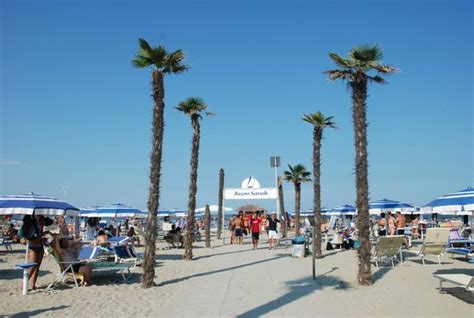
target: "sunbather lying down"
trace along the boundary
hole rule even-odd
[[[54,237],[50,245],[57,254],[59,255],[61,262],[69,262],[74,263],[78,261],[78,257],[81,249],[81,242],[78,240],[70,240],[66,238],[62,238],[58,235],[54,235]],[[81,263],[77,263],[72,265],[72,269],[76,273],[83,273],[84,279],[83,286],[90,285],[92,284],[91,278],[92,266],[85,264]]]

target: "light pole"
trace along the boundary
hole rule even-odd
[[[275,189],[278,189],[278,167],[280,167],[280,157],[278,156],[271,156],[270,159],[271,167],[274,167],[275,175]],[[276,210],[278,220],[280,218],[279,203],[279,199],[277,196],[276,203]]]

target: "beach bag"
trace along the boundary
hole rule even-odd
[[[334,250],[334,249],[331,243],[329,242],[327,242],[326,249],[327,251]]]
[[[34,215],[25,215],[23,219],[23,224],[18,233],[19,236],[26,239],[30,241],[35,240],[40,237],[40,233],[38,225]]]

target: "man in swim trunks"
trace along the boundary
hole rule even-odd
[[[402,213],[398,211],[397,213],[396,211],[396,221],[397,231],[397,235],[404,235],[406,225],[406,221],[405,216],[401,214]]]
[[[239,215],[235,217],[233,221],[235,237],[235,243],[238,244],[242,245],[243,243],[243,211],[239,211]]]
[[[268,221],[268,225],[269,245],[269,249],[271,250],[273,244],[273,248],[276,248],[276,244],[278,239],[277,227],[277,223],[280,223],[276,216],[276,212],[271,212],[271,217],[267,216]]]
[[[260,232],[260,228],[262,221],[262,219],[259,212],[258,212],[254,214],[250,220],[250,224],[251,228],[252,236],[253,249],[256,250],[258,247],[259,236]]]

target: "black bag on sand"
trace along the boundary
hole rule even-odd
[[[331,243],[329,242],[327,242],[326,249],[327,251],[334,250],[334,249]]]

